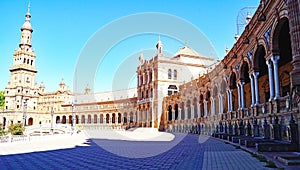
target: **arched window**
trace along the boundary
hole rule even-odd
[[[178,70],[174,69],[174,74],[173,72],[174,75],[173,76],[174,80],[177,80],[177,71]]]
[[[170,68],[168,71],[168,79],[171,79],[172,77],[172,72]]]

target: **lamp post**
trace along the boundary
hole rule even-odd
[[[27,112],[27,100],[29,99],[23,99],[23,123],[22,121],[24,128],[26,126],[26,122]]]
[[[52,106],[51,111],[51,130],[50,128],[51,132],[52,134],[53,132],[53,121],[54,111]]]

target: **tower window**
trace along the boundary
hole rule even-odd
[[[168,79],[171,79],[172,77],[172,72],[170,68],[168,71]]]
[[[33,60],[31,60],[31,65],[33,65]]]
[[[175,68],[174,73],[174,80],[177,80],[177,70]]]

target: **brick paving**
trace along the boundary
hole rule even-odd
[[[171,149],[156,156],[146,157],[149,152],[154,148],[165,148],[167,142],[163,141],[156,142],[128,141],[116,140],[94,139],[88,139],[83,143],[74,147],[65,146],[66,148],[42,151],[40,149],[36,151],[25,153],[5,154],[4,150],[10,146],[1,144],[0,147],[0,170],[11,169],[137,169],[211,169],[266,169],[264,162],[260,162],[249,154],[241,150],[237,149],[233,146],[209,137],[207,140],[201,140],[198,135],[194,135],[190,134],[186,135],[180,134],[174,134],[176,138],[184,137],[179,142],[175,140],[178,144],[171,148]],[[109,145],[116,150],[122,150],[122,152],[127,152],[127,154],[132,154],[132,158],[120,156],[111,152],[109,152],[101,146],[106,146]],[[145,154],[145,158],[133,158],[138,151]],[[46,140],[42,145],[49,145]],[[42,144],[35,144],[37,148]],[[137,150],[132,150],[135,148],[140,148]],[[205,138],[204,136],[200,136],[200,138]],[[29,144],[25,144],[23,146],[25,147]],[[68,139],[64,139],[67,143]],[[18,144],[22,146],[22,143]]]

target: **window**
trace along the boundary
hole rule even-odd
[[[170,68],[168,71],[168,79],[171,79],[172,77],[172,72]]]
[[[176,85],[169,85],[168,90],[168,95],[170,95],[174,94],[178,92],[177,89]]]
[[[173,74],[175,75],[173,76],[175,81],[176,79],[177,81],[177,70],[175,69]]]

